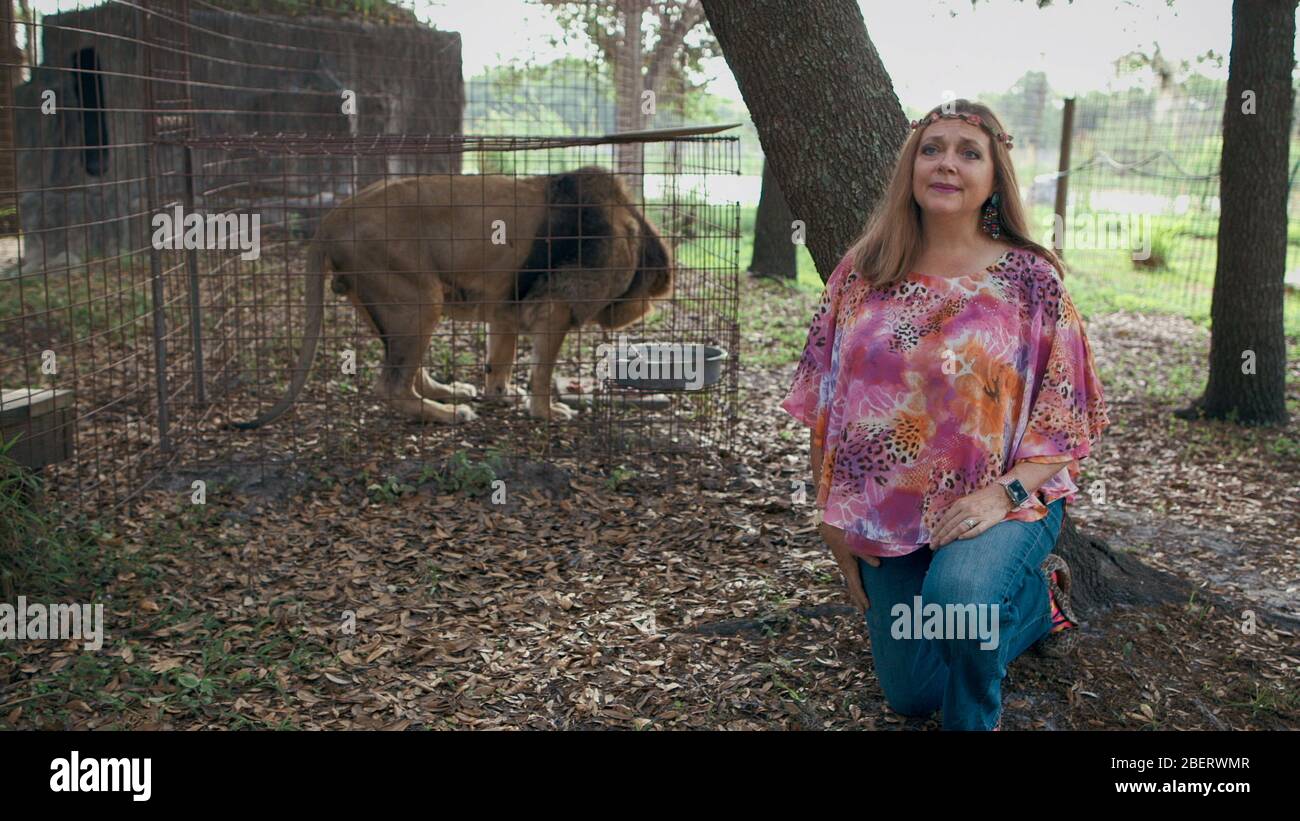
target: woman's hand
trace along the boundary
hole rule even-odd
[[[1010,500],[1002,485],[995,482],[961,498],[944,509],[940,515],[938,524],[931,535],[930,550],[936,551],[956,539],[973,538],[1003,520],[1012,507]],[[966,528],[965,521],[972,518],[977,523],[972,527]]]
[[[844,531],[823,521],[819,526],[819,531],[823,539],[830,548],[845,580],[851,602],[863,614],[869,608],[869,602],[861,583],[861,578],[855,555],[851,553],[847,547],[846,538]],[[863,560],[874,567],[879,567],[880,561],[875,557],[864,557]]]

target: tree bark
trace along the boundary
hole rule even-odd
[[[619,133],[644,129],[644,118],[641,112],[641,93],[644,88],[642,73],[643,64],[642,21],[649,4],[647,0],[619,0],[619,8],[622,25],[622,36],[613,59],[615,88],[616,129]],[[617,172],[635,202],[643,204],[644,143],[620,143],[615,146]]]
[[[1183,418],[1233,418],[1247,425],[1284,424],[1289,420],[1285,402],[1286,354],[1283,319],[1285,265],[1287,250],[1288,149],[1294,94],[1291,84],[1297,0],[1235,0],[1227,98],[1224,115],[1220,189],[1221,210],[1217,248],[1218,255],[1211,309],[1212,328],[1209,377],[1205,394],[1177,415]]]
[[[1191,586],[1186,581],[1147,566],[1130,554],[1114,550],[1106,543],[1083,534],[1075,526],[1067,507],[1057,543],[1053,551],[1068,563],[1072,580],[1071,601],[1078,617],[1085,619],[1118,606],[1132,607],[1186,600]]]
[[[764,158],[761,193],[755,219],[755,235],[749,273],[766,277],[793,279],[797,278],[797,260],[796,247],[792,239],[792,218],[788,205],[772,172],[771,164]]]
[[[850,0],[703,0],[703,7],[759,133],[760,143],[794,217],[807,225],[807,246],[824,282],[863,227],[872,207],[882,194],[907,132],[907,123],[891,81],[868,35],[859,6]]]

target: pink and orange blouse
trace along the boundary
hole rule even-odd
[[[909,273],[904,280],[883,288],[870,286],[845,256],[828,280],[783,409],[814,430],[814,443],[824,452],[815,501],[826,522],[845,531],[847,544],[855,554],[885,557],[906,555],[928,544],[943,508],[1001,477],[1022,459],[1064,466],[1036,491],[1027,506],[1009,512],[1005,518],[1031,522],[1047,516],[1046,505],[1064,496],[1068,504],[1076,499],[1079,467],[1110,420],[1082,322],[1055,268],[1037,252],[1017,247],[980,273],[948,278]]]

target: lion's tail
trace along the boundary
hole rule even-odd
[[[239,429],[254,429],[273,421],[282,415],[293,405],[304,386],[310,371],[323,325],[324,301],[324,282],[327,275],[327,259],[319,241],[313,241],[309,247],[307,256],[306,285],[307,318],[302,346],[297,363],[293,371],[289,390],[275,405],[256,418],[246,422],[233,422],[232,426]]]
[[[640,226],[641,235],[636,272],[627,291],[601,310],[596,321],[604,328],[613,330],[624,327],[649,314],[654,309],[654,301],[667,299],[671,295],[673,287],[673,262],[667,246],[652,225],[639,213],[632,209]]]

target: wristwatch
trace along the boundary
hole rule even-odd
[[[1030,499],[1030,495],[1023,486],[1021,482],[1017,479],[1003,476],[995,481],[1002,485],[1011,501],[1013,510],[1017,509],[1025,505]]]

